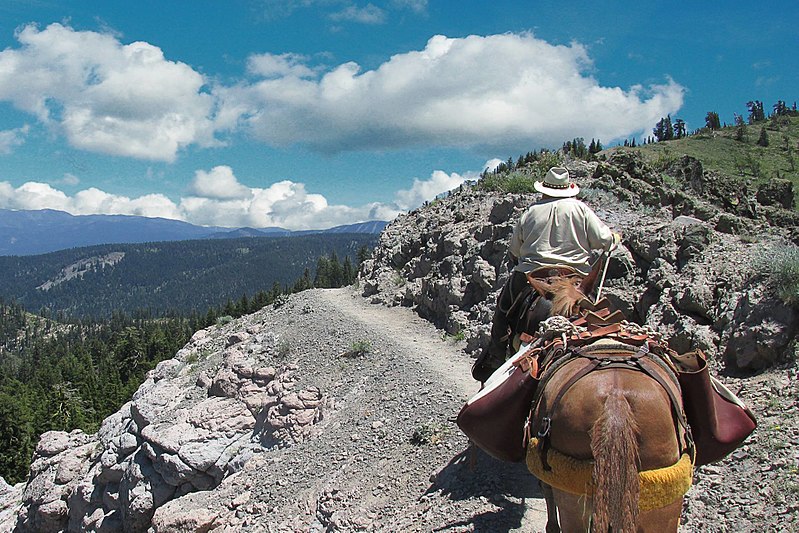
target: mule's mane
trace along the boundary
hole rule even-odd
[[[559,315],[569,317],[575,314],[577,302],[586,297],[575,285],[574,277],[561,277],[552,281],[550,286],[551,294],[552,308],[550,312],[550,316]]]

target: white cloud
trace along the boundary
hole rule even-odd
[[[382,24],[386,22],[387,16],[384,10],[368,2],[367,6],[359,7],[355,5],[350,5],[341,10],[331,14],[330,19],[337,21],[350,21],[365,24]]]
[[[197,196],[212,199],[241,199],[251,196],[251,190],[243,185],[239,183],[232,170],[229,166],[216,166],[211,171],[197,170],[195,173],[195,177],[191,185],[191,191]]]
[[[0,208],[33,210],[42,209],[62,210],[76,215],[97,214],[119,214],[166,218],[185,221],[199,225],[264,228],[276,226],[295,230],[324,228],[370,220],[391,220],[401,212],[413,209],[462,184],[465,180],[477,178],[479,172],[451,173],[435,170],[427,180],[414,179],[410,189],[397,191],[391,204],[374,202],[359,206],[331,205],[323,195],[308,192],[304,184],[287,180],[275,183],[266,188],[248,187],[240,183],[229,166],[216,166],[209,171],[197,170],[188,195],[175,202],[161,194],[149,194],[134,198],[109,193],[93,187],[82,190],[71,196],[47,183],[31,182],[15,187],[8,182],[0,182]],[[73,185],[78,183],[78,179],[68,174],[63,181]]]
[[[21,126],[23,127],[8,130],[0,131],[0,154],[6,155],[11,153],[15,147],[22,145],[30,129],[28,125]]]
[[[247,70],[252,74],[266,78],[291,76],[300,78],[311,77],[315,75],[314,71],[302,63],[308,60],[305,56],[289,53],[276,55],[276,54],[265,53],[249,56],[247,63]]]
[[[96,152],[153,160],[174,161],[179,150],[191,144],[210,146],[218,144],[213,135],[212,111],[214,104],[213,97],[203,91],[204,77],[186,64],[167,60],[159,48],[144,42],[121,44],[114,35],[76,30],[60,24],[51,24],[41,31],[34,25],[25,26],[16,35],[21,47],[15,49],[9,48],[0,52],[0,98],[33,115],[46,124],[61,130],[73,147]]]
[[[423,180],[415,179],[410,190],[401,190],[396,193],[396,205],[402,210],[408,210],[416,208],[426,201],[433,200],[437,196],[458,187],[467,179],[471,179],[471,177],[464,177],[456,173],[447,174],[446,172],[436,169],[428,180]]]
[[[305,79],[293,73],[217,90],[222,103],[220,114],[243,121],[257,138],[274,145],[304,144],[324,152],[397,148],[412,146],[469,146],[508,147],[553,146],[576,136],[601,139],[606,143],[650,128],[660,117],[675,113],[682,105],[684,88],[669,78],[662,85],[634,86],[628,89],[602,86],[590,73],[592,65],[586,49],[577,42],[567,46],[554,46],[529,34],[506,34],[460,38],[432,37],[423,50],[397,54],[374,70],[364,71],[353,61],[332,67],[315,79]]]
[[[495,171],[498,166],[505,161],[497,158],[494,158],[487,161],[483,166],[482,171],[484,172],[488,171],[491,172]]]
[[[501,148],[505,151],[540,146],[558,146],[565,138],[600,138],[605,144],[649,129],[660,117],[675,113],[682,105],[684,88],[671,79],[658,86],[604,87],[590,74],[592,63],[585,47],[576,42],[568,46],[554,46],[527,33],[453,38],[433,36],[422,50],[396,54],[375,69],[366,71],[353,61],[327,67],[309,66],[309,58],[296,54],[255,54],[247,60],[247,74],[258,79],[226,85],[212,84],[187,64],[166,59],[160,48],[144,42],[122,43],[115,34],[76,30],[56,23],[41,30],[30,24],[17,32],[19,47],[0,50],[0,99],[35,116],[55,133],[62,133],[73,147],[94,152],[159,161],[173,161],[186,146],[219,146],[215,131],[246,129],[263,142],[278,146],[301,144],[322,152],[393,149],[416,146]],[[351,4],[334,16],[376,23],[385,20],[385,11],[371,4],[361,7]],[[0,152],[6,153],[20,143],[26,131],[0,131]],[[421,0],[400,0],[393,5],[421,9],[427,4]],[[295,8],[314,3],[297,1]]]
[[[29,210],[48,209],[62,210],[74,214],[120,214],[181,219],[180,214],[172,201],[160,194],[151,194],[132,199],[122,196],[110,194],[95,188],[91,188],[80,191],[72,197],[46,183],[36,182],[28,182],[16,188],[5,182],[0,182],[0,208]]]

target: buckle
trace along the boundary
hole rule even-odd
[[[551,417],[544,417],[542,420],[542,426],[537,433],[537,438],[541,439],[547,436],[551,429]]]

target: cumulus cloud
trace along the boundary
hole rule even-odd
[[[407,190],[401,190],[396,193],[396,198],[395,202],[398,208],[402,210],[408,210],[416,208],[426,201],[430,201],[439,195],[458,187],[467,179],[471,179],[471,177],[465,177],[455,173],[448,174],[440,170],[435,170],[428,180],[424,180],[414,179],[412,187]]]
[[[484,165],[482,169],[483,172],[491,172],[495,171],[500,164],[503,163],[503,160],[496,158],[494,158],[487,161]]]
[[[251,196],[251,190],[243,185],[239,183],[232,170],[229,166],[217,166],[208,172],[201,170],[197,170],[193,181],[191,187],[192,192],[197,196],[212,199],[239,199]]]
[[[0,131],[0,154],[6,155],[11,153],[14,148],[23,144],[29,131],[29,125],[18,128],[9,130]]]
[[[600,138],[606,143],[648,129],[661,117],[677,111],[682,105],[684,88],[669,78],[662,84],[627,88],[602,86],[591,74],[592,62],[585,47],[576,42],[568,46],[550,44],[528,33],[450,38],[440,35],[431,37],[424,49],[395,55],[374,70],[364,71],[353,61],[328,68],[316,78],[303,78],[292,73],[218,90],[224,111],[237,114],[257,138],[274,145],[304,144],[320,151],[331,152],[422,146],[480,146],[497,147],[541,145],[556,145],[571,137]]]
[[[266,188],[248,187],[240,182],[229,166],[217,166],[208,171],[198,170],[186,196],[175,202],[161,194],[149,194],[133,198],[108,193],[93,187],[69,195],[47,183],[27,182],[16,188],[8,182],[0,182],[0,208],[33,210],[42,209],[62,210],[76,215],[97,214],[119,214],[166,218],[184,221],[199,225],[210,225],[228,227],[280,227],[294,230],[319,229],[370,220],[391,220],[401,212],[413,209],[460,185],[467,180],[477,178],[479,172],[449,173],[436,169],[426,180],[414,179],[411,188],[397,191],[393,201],[388,203],[374,202],[359,206],[331,205],[323,195],[307,191],[304,184],[287,180],[275,183]],[[80,181],[68,173],[62,182],[75,185]]]
[[[211,115],[214,105],[213,97],[204,90],[205,81],[202,75],[185,64],[167,60],[160,48],[144,42],[122,43],[112,34],[76,30],[60,24],[52,24],[41,30],[33,25],[24,26],[16,35],[20,48],[0,50],[0,98],[35,116],[44,123],[63,132],[72,147],[108,154],[172,162],[180,149],[192,144],[211,146],[218,144],[214,137]]]
[[[27,210],[48,209],[62,210],[74,214],[123,214],[180,219],[180,215],[171,200],[161,194],[149,194],[133,199],[122,196],[109,194],[96,188],[88,188],[70,196],[46,183],[34,182],[27,182],[15,188],[8,182],[0,182],[0,207],[11,209],[23,209]]]
[[[532,146],[556,146],[570,137],[599,138],[606,143],[648,130],[660,117],[675,113],[682,105],[684,88],[670,78],[660,85],[621,87],[604,86],[592,76],[592,62],[584,45],[552,45],[527,33],[451,38],[441,35],[432,37],[423,49],[396,54],[375,69],[364,71],[355,61],[329,66],[310,65],[310,58],[297,54],[254,54],[247,59],[247,78],[228,86],[212,82],[186,64],[167,59],[160,48],[142,41],[123,44],[115,34],[79,30],[53,23],[42,30],[31,24],[16,32],[19,47],[0,50],[0,99],[34,116],[53,131],[63,134],[73,147],[94,152],[159,161],[174,161],[181,150],[191,145],[219,146],[214,132],[246,129],[257,139],[276,146],[303,145],[322,152],[393,149],[420,146],[522,149]],[[372,4],[346,4],[333,18],[375,23],[385,21],[386,12]],[[23,140],[25,130],[0,131],[0,152],[6,153]],[[424,0],[395,0],[394,8],[426,9]]]

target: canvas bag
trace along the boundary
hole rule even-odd
[[[500,460],[512,462],[521,462],[525,460],[525,425],[538,382],[533,376],[528,365],[520,364],[525,357],[531,344],[522,344],[518,352],[493,373],[485,383],[484,387],[463,406],[458,415],[456,421],[461,430],[469,437],[471,441],[490,455]]]
[[[751,411],[730,391],[722,383],[710,376],[704,352],[698,351],[674,357],[679,369],[678,378],[682,391],[684,408],[696,449],[696,466],[717,462],[739,447],[743,442],[756,428],[756,420]]]

